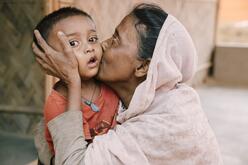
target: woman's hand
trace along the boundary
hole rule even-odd
[[[32,44],[33,51],[36,56],[36,60],[40,65],[44,71],[48,74],[59,78],[66,82],[67,84],[79,78],[78,66],[78,62],[73,51],[73,50],[69,44],[68,40],[64,33],[59,31],[57,35],[59,39],[63,48],[63,52],[59,52],[50,47],[42,37],[38,30],[35,30],[34,33],[37,40],[43,51],[39,49],[35,43]]]

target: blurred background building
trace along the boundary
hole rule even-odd
[[[199,58],[198,68],[197,73],[192,82],[190,82],[192,86],[196,88],[200,95],[204,109],[215,132],[219,141],[225,165],[244,165],[248,164],[248,134],[247,130],[248,122],[248,105],[247,101],[248,95],[248,49],[248,0],[128,0],[122,1],[112,0],[0,0],[0,35],[2,39],[0,45],[0,140],[0,165],[27,164],[36,159],[37,155],[34,147],[32,131],[36,124],[42,117],[42,109],[44,101],[56,79],[50,76],[44,75],[41,70],[35,62],[31,49],[32,37],[33,28],[44,15],[64,6],[75,6],[89,13],[96,22],[101,41],[106,39],[112,35],[115,28],[126,14],[137,4],[144,2],[157,4],[169,13],[177,17],[185,26],[191,35],[195,44]]]

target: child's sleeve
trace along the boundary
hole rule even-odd
[[[48,143],[50,149],[54,154],[54,151],[53,142],[47,125],[49,121],[50,121],[56,117],[61,114],[65,111],[66,104],[64,100],[63,102],[63,99],[59,98],[59,95],[58,97],[52,93],[48,96],[48,97],[45,104],[44,109],[45,128],[45,136],[46,140]]]

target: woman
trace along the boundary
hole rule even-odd
[[[119,123],[114,130],[110,130],[107,134],[96,137],[92,144],[87,145],[82,134],[82,116],[80,111],[71,110],[52,120],[48,125],[54,141],[56,156],[55,160],[56,164],[76,164],[97,165],[102,164],[113,165],[120,164],[137,165],[192,164],[217,165],[222,164],[221,158],[215,136],[210,127],[200,104],[199,98],[195,91],[184,83],[193,77],[196,67],[196,63],[197,59],[194,47],[191,39],[184,27],[172,16],[166,13],[158,7],[153,5],[143,4],[134,8],[132,12],[124,18],[118,26],[113,37],[103,43],[103,49],[104,53],[98,77],[102,81],[114,89],[121,99],[124,105],[124,109],[118,113],[117,120]],[[37,35],[40,44],[45,51],[43,53],[34,46],[34,51],[37,55],[38,61],[46,71],[63,79],[68,83],[72,91],[78,82],[77,75],[77,64],[71,50],[66,44],[66,38],[62,36],[62,43],[65,47],[65,51],[61,53],[53,50]],[[65,132],[66,128],[71,131]]]

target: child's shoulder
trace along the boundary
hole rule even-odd
[[[45,121],[48,122],[60,114],[61,114],[65,111],[66,105],[66,101],[67,89],[65,83],[61,82],[63,81],[59,81],[53,86],[53,90],[50,94],[46,100],[44,108],[44,113]]]
[[[119,102],[119,98],[115,92],[109,87],[103,84],[101,85],[102,91],[101,93],[104,100],[112,103],[117,103]]]
[[[66,98],[67,98],[67,90],[68,92],[67,87],[66,83],[64,83],[64,82],[60,80],[54,84],[53,89],[60,94]]]

